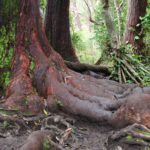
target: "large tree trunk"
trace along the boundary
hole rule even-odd
[[[47,3],[46,13],[45,24],[45,29],[47,37],[50,43],[55,50],[66,60],[74,62],[78,61],[78,60],[71,42],[70,32],[69,27],[69,10],[70,0],[60,0],[62,1],[56,0],[48,0]]]
[[[150,123],[149,110],[150,105],[149,101],[150,95],[150,87],[140,88],[134,88],[134,86],[128,85],[122,85],[116,82],[107,80],[98,80],[94,78],[76,73],[68,69],[65,65],[63,60],[59,54],[55,52],[49,44],[45,34],[44,30],[40,16],[38,2],[37,0],[20,0],[20,8],[18,16],[16,36],[16,42],[12,64],[12,68],[11,81],[9,85],[6,90],[5,95],[7,99],[5,105],[10,109],[14,107],[26,111],[30,111],[35,113],[42,112],[42,110],[48,108],[49,111],[53,111],[56,109],[58,109],[71,114],[83,116],[95,121],[102,122],[107,122],[114,125],[118,122],[117,117],[122,122],[117,126],[123,126],[130,123],[137,122],[143,123],[149,127],[150,127]],[[32,59],[34,62],[34,66],[33,70],[29,70]],[[140,114],[141,109],[140,104],[141,102],[145,113],[141,112]],[[134,98],[134,94],[138,92],[142,94]],[[129,116],[124,114],[132,114]],[[138,119],[137,116],[136,112],[138,112]],[[119,116],[120,113],[123,117]],[[37,92],[39,96],[36,95]]]
[[[128,0],[128,7],[126,20],[126,24],[124,38],[124,42],[125,44],[128,40],[128,43],[132,44],[132,46],[137,48],[136,52],[138,53],[136,54],[140,54],[144,56],[145,56],[145,52],[143,50],[145,46],[145,44],[143,42],[143,29],[141,24],[141,20],[139,19],[140,15],[142,17],[146,16],[145,15],[147,4],[147,0]]]

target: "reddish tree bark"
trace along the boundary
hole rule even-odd
[[[124,43],[128,42],[127,41],[133,45],[131,46],[137,47],[137,54],[141,54],[141,55],[145,56],[145,54],[143,50],[145,46],[145,44],[143,42],[143,29],[141,24],[141,20],[139,18],[140,16],[143,17],[145,16],[147,4],[147,0],[128,0],[128,7],[126,20],[126,24],[124,38]],[[139,37],[139,39],[136,39],[136,37]]]
[[[17,24],[16,27],[16,41],[14,51],[14,55],[12,59],[12,65],[11,70],[12,68],[11,77],[11,82],[7,88],[5,94],[6,97],[9,97],[6,103],[8,106],[12,107],[17,105],[19,107],[17,108],[23,110],[30,109],[28,110],[33,110],[33,112],[37,112],[41,111],[41,107],[40,106],[41,102],[42,102],[40,97],[36,96],[34,90],[32,86],[32,80],[30,76],[29,75],[30,60],[28,54],[26,53],[25,44],[26,30],[25,23],[28,17],[28,9],[30,9],[30,3],[26,1],[20,1],[20,5]],[[33,105],[31,103],[36,103],[35,109],[33,108],[31,108],[29,107]],[[26,5],[27,8],[24,8],[24,3],[28,3]],[[29,94],[30,96],[28,100],[26,99]],[[24,12],[22,12],[22,9],[24,9]],[[27,103],[25,102],[29,102],[29,106]],[[38,108],[37,110],[37,106],[39,106]]]
[[[45,22],[45,29],[47,37],[50,43],[55,50],[66,60],[70,61],[77,62],[78,60],[71,42],[70,32],[69,27],[69,9],[70,1],[68,0],[63,0],[59,1],[53,0],[48,0],[47,3],[46,13]]]
[[[14,107],[20,109],[24,111],[28,111],[36,113],[42,112],[43,108],[48,108],[49,111],[54,111],[56,108],[65,112],[86,117],[92,120],[100,122],[107,122],[113,125],[117,124],[117,119],[121,117],[117,114],[127,114],[132,112],[132,117],[136,118],[137,114],[135,113],[138,112],[138,119],[134,119],[134,122],[143,123],[149,127],[150,127],[150,117],[146,117],[149,112],[150,104],[148,100],[150,97],[150,87],[139,88],[141,87],[134,88],[134,86],[128,85],[122,85],[116,82],[107,80],[98,80],[94,78],[76,73],[68,69],[65,65],[63,60],[59,54],[55,52],[49,44],[42,23],[40,16],[39,8],[37,0],[20,0],[20,8],[18,16],[16,36],[16,43],[14,51],[14,55],[12,61],[12,68],[11,81],[9,85],[6,90],[5,95],[7,99],[5,105],[10,109]],[[128,115],[125,115],[120,126],[122,126],[133,123],[133,119],[128,119]],[[32,76],[30,76],[29,68],[31,61],[31,56],[34,61],[34,68],[32,71]],[[139,112],[140,104],[144,109],[146,116],[142,113],[144,112]],[[141,94],[134,99],[133,98],[138,92]],[[35,88],[39,96],[36,96]],[[45,100],[45,106],[44,103],[44,98]]]

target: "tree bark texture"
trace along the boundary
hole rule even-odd
[[[74,49],[72,45],[70,34],[69,25],[69,10],[70,0],[48,0],[47,3],[46,13],[45,24],[45,31],[48,39],[53,48],[66,60],[74,62],[77,62],[78,60]]]
[[[102,12],[105,22],[108,33],[110,37],[111,46],[114,50],[115,49],[118,47],[118,39],[116,31],[115,26],[112,20],[109,9],[109,0],[101,0],[102,6]]]
[[[4,106],[10,108],[8,109],[16,108],[23,111],[29,111],[33,113],[39,113],[43,112],[43,109],[48,109],[48,111],[54,111],[59,110],[76,115],[82,116],[94,121],[101,122],[106,122],[116,126],[121,127],[134,122],[142,123],[149,127],[150,127],[150,118],[149,114],[150,102],[149,104],[150,94],[150,87],[135,87],[131,85],[123,85],[113,81],[107,80],[96,79],[92,77],[80,74],[72,71],[66,67],[61,56],[53,50],[48,41],[45,32],[40,16],[38,1],[36,0],[20,0],[20,3],[17,23],[16,38],[16,44],[14,50],[14,55],[12,61],[12,66],[11,81],[7,88],[5,93],[6,101]],[[34,67],[31,71],[30,66],[32,61],[34,61]],[[118,119],[122,123],[118,124]],[[141,94],[139,96],[135,93]],[[143,111],[140,110],[144,107]]]
[[[125,31],[124,38],[124,42],[125,44],[128,40],[128,43],[133,44],[131,45],[137,48],[137,54],[142,54],[140,55],[145,56],[145,54],[143,50],[145,46],[145,44],[143,42],[143,29],[141,24],[141,20],[139,18],[140,16],[143,17],[145,16],[147,4],[147,0],[128,0],[128,7],[126,21]],[[136,37],[139,37],[139,39],[137,38],[136,40]]]

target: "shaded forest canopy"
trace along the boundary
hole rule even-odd
[[[131,131],[136,127],[141,128],[149,133],[150,123],[150,67],[149,63],[150,59],[149,36],[150,8],[148,0],[143,0],[142,5],[140,0],[117,1],[99,0],[84,0],[80,2],[86,9],[81,15],[77,8],[78,1],[60,0],[62,1],[50,0],[43,0],[39,1],[35,0],[28,0],[10,1],[0,0],[0,56],[0,69],[1,101],[0,106],[1,110],[28,112],[34,114],[48,114],[48,112],[53,112],[57,113],[61,111],[67,114],[75,116],[81,116],[78,118],[86,118],[93,122],[104,123],[116,128],[122,128],[134,123],[134,125],[127,129]],[[78,52],[86,57],[86,42],[82,43],[83,34],[88,36],[93,34],[92,39],[103,48],[98,48],[98,59],[94,60],[94,65],[82,63],[82,58],[78,56]],[[6,116],[0,114],[0,120],[15,121],[19,124],[25,126],[24,121]],[[39,133],[34,133],[42,139],[46,136],[47,129]],[[116,134],[110,139],[115,140],[127,131],[121,130],[120,134]],[[88,24],[88,32],[80,32],[84,23]],[[30,149],[30,139],[22,148],[22,150]],[[59,149],[63,147],[56,146],[55,142],[51,141],[51,144]],[[67,130],[66,137],[70,134],[71,130]],[[137,135],[141,138],[145,140],[145,136]],[[64,123],[63,119],[59,119]]]

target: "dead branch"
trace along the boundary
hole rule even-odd
[[[70,120],[68,120],[64,118],[63,117],[58,115],[53,115],[55,116],[50,116],[46,118],[43,119],[42,122],[41,130],[51,130],[56,132],[54,133],[59,133],[61,137],[59,138],[58,139],[58,140],[60,144],[60,145],[64,145],[63,144],[67,139],[72,130],[72,125],[68,122],[70,121],[74,121],[69,119]],[[61,127],[65,127],[66,129],[67,130],[63,131],[64,129],[59,128]]]
[[[139,128],[147,132],[150,132],[150,128],[149,130],[146,126],[139,124],[135,123],[135,124],[129,126],[120,130],[120,131],[115,132],[117,133],[113,133],[113,135],[111,137],[112,140],[116,140],[122,137],[124,137],[129,133],[131,133],[133,137],[140,138],[144,140],[146,140],[150,141],[150,136],[148,135],[146,135],[142,133],[135,131],[135,128]]]
[[[25,123],[24,120],[20,119],[17,118],[19,117],[15,117],[6,115],[5,116],[0,114],[0,120],[3,121],[13,122],[18,124],[19,125],[24,127],[28,129],[28,127]]]
[[[124,72],[122,68],[121,70],[121,74],[123,79],[123,83],[126,83],[126,77]]]
[[[119,65],[118,69],[118,73],[119,83],[123,84],[122,83],[122,79],[121,72],[121,67]]]
[[[136,73],[134,69],[132,69],[132,68],[128,63],[128,62],[124,60],[124,61],[121,62],[128,68],[130,72],[132,72],[135,77],[136,77],[141,84],[142,80],[139,76],[137,72]]]
[[[138,145],[145,146],[149,146],[149,144],[147,143],[143,143],[139,141],[137,140],[139,139],[129,140],[126,139],[122,140],[122,142],[130,145]]]
[[[122,67],[124,71],[135,83],[139,85],[139,83],[131,74],[128,70],[124,69],[124,67]]]
[[[91,71],[96,72],[105,73],[105,75],[110,75],[110,73],[107,67],[103,66],[92,65],[81,63],[75,63],[67,61],[65,61],[65,63],[67,66],[69,68],[73,70],[78,72]]]
[[[60,145],[64,146],[64,142],[67,140],[73,129],[71,128],[69,128],[65,130],[62,134],[62,136],[59,142]]]
[[[104,24],[104,21],[97,21],[92,19],[92,15],[91,10],[87,1],[85,0],[84,1],[87,7],[89,14],[89,20],[90,22],[95,24],[98,25]]]
[[[101,63],[102,57],[100,57],[95,64],[95,65],[99,65]]]
[[[124,1],[125,0],[122,0],[122,1],[119,6],[118,9],[120,10],[122,8]]]

